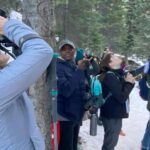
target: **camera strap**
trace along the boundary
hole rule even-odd
[[[22,48],[23,45],[26,41],[37,38],[41,38],[39,35],[35,34],[28,34],[24,36],[19,40],[19,48]]]

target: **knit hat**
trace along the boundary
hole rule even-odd
[[[76,52],[76,56],[75,59],[77,63],[78,61],[83,59],[84,57],[84,49],[78,48],[77,48]]]

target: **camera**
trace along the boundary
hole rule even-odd
[[[15,58],[21,54],[21,51],[17,45],[9,40],[6,36],[2,35],[0,35],[0,50],[1,50],[8,54],[14,58]],[[0,16],[1,16],[5,18],[7,18],[7,14],[6,13],[4,10],[0,9]],[[11,54],[10,50],[7,49],[7,47],[12,47],[12,52]]]
[[[89,68],[90,64],[91,63],[87,60],[83,60],[84,65],[86,69]]]
[[[124,75],[126,76],[129,72],[131,74],[135,77],[141,75],[144,71],[144,66],[142,66],[134,70],[126,71]]]
[[[1,17],[7,18],[6,12],[4,10],[0,9],[0,16],[3,16]]]

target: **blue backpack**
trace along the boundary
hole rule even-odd
[[[99,75],[91,77],[91,96],[89,100],[87,102],[84,107],[86,108],[84,109],[88,109],[92,107],[93,107],[97,109],[101,107],[112,94],[110,93],[107,95],[105,99],[103,98],[102,91],[102,85],[100,80],[98,79]]]
[[[89,100],[87,102],[84,107],[86,108],[84,109],[91,109],[89,108],[93,107],[97,109],[102,106],[105,102],[102,96],[102,87],[101,83],[98,79],[98,76],[93,76],[91,79],[91,96]]]
[[[147,81],[147,76],[145,75],[139,82],[139,86],[140,92],[139,93],[142,99],[146,101],[148,101],[148,97],[149,89],[150,88]]]
[[[101,83],[98,79],[98,76],[95,76],[91,78],[91,94],[94,96],[100,96],[102,93],[102,87]]]

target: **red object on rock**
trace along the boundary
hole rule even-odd
[[[51,127],[51,144],[52,150],[55,150],[54,139],[55,141],[54,136],[54,124],[52,122],[50,129]],[[60,141],[60,122],[58,120],[57,125],[57,142],[59,145]]]

